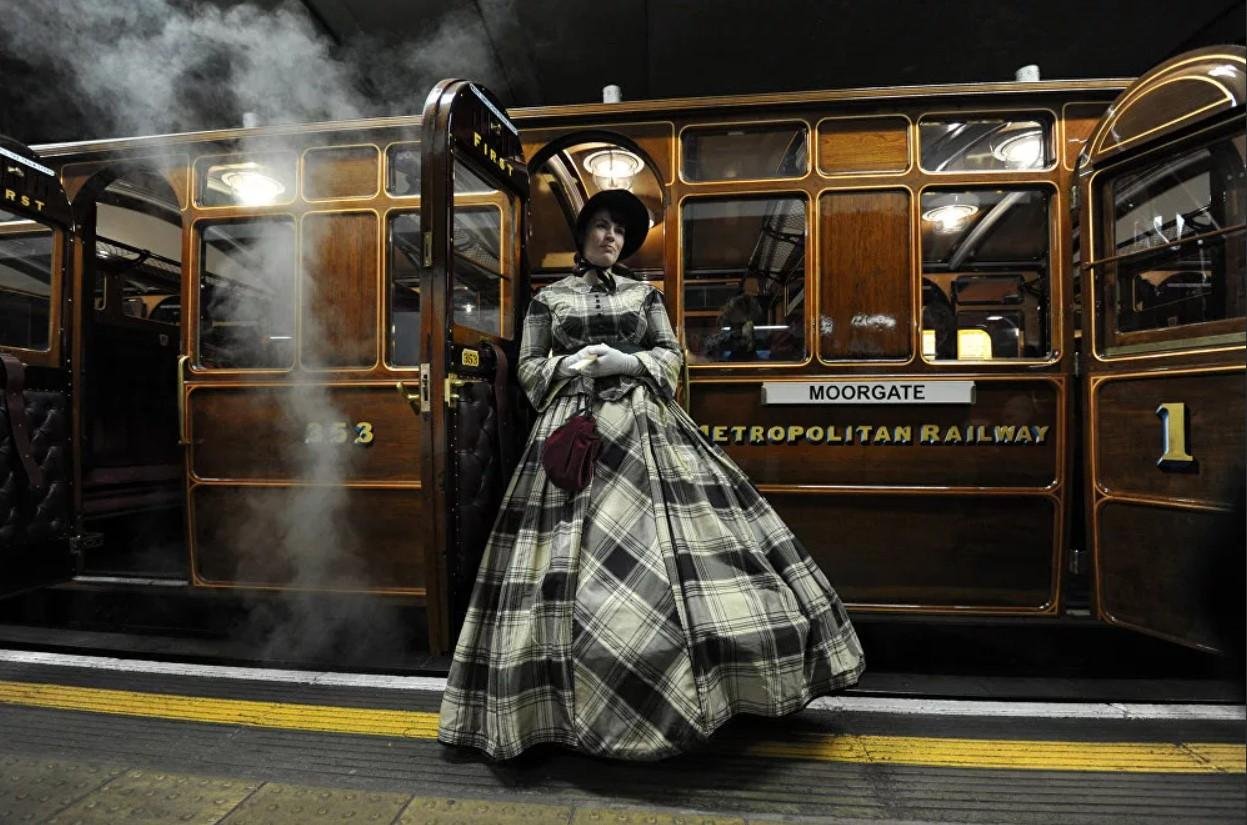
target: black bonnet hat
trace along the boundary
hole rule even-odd
[[[622,220],[624,227],[624,238],[619,259],[623,260],[634,254],[642,245],[647,235],[650,224],[649,212],[639,198],[627,190],[619,189],[599,191],[585,203],[578,215],[574,233],[578,253],[580,252],[590,218],[599,210],[605,209]]]

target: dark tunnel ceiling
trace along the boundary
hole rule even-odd
[[[284,0],[312,15],[317,30],[341,51],[364,36],[383,40],[394,49],[419,48],[451,18],[462,40],[455,52],[477,54],[473,68],[449,67],[445,74],[474,73],[513,107],[599,101],[603,84],[620,84],[625,100],[811,89],[1008,80],[1019,65],[1036,63],[1045,79],[1136,76],[1174,54],[1203,45],[1244,42],[1245,2],[1218,0],[1095,0],[1050,0],[1046,3],[991,0],[872,2],[833,0],[710,0],[699,2],[628,0],[592,3],[569,0],[407,0]],[[47,67],[33,68],[17,43],[0,52],[0,130],[31,143],[103,137],[72,99],[71,86]],[[417,113],[435,76],[411,78],[410,105],[400,104],[402,112]],[[191,123],[196,128],[231,126],[237,122]],[[273,0],[251,0],[267,8],[281,5]],[[169,0],[191,6],[205,0]],[[213,5],[229,7],[238,3],[215,0]]]

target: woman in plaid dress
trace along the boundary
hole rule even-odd
[[[656,759],[673,755],[704,739],[737,712],[777,716],[800,710],[814,697],[855,683],[864,666],[861,648],[841,602],[818,567],[738,467],[717,447],[709,443],[673,397],[683,359],[658,290],[610,270],[641,246],[649,225],[647,209],[630,192],[609,189],[589,199],[577,220],[577,273],[539,291],[525,319],[518,369],[520,383],[540,414],[488,541],[452,664],[441,710],[439,740],[481,749],[496,759],[510,758],[536,743],[558,743],[598,755],[627,759]],[[540,459],[546,436],[591,403],[602,445],[589,486],[572,494],[551,483]]]

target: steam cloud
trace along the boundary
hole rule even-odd
[[[418,113],[432,84],[445,76],[467,77],[493,87],[502,75],[480,17],[470,10],[454,10],[429,23],[422,37],[398,41],[395,37],[359,35],[337,45],[321,32],[302,5],[291,0],[266,8],[251,2],[227,7],[198,0],[61,0],[53,7],[28,0],[0,0],[0,43],[14,56],[72,87],[64,97],[99,129],[92,137],[136,135],[240,126],[242,112],[257,112],[265,123],[292,123]],[[512,0],[486,0],[485,7],[509,13]]]

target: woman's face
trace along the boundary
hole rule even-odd
[[[618,260],[624,239],[625,229],[623,225],[612,220],[608,210],[598,210],[590,219],[585,234],[581,253],[594,267],[605,268],[612,266]]]

